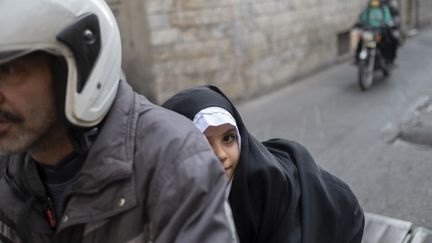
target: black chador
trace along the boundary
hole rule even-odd
[[[364,223],[364,214],[354,194],[346,184],[317,165],[307,150],[301,145],[292,141],[281,139],[272,139],[262,142],[257,141],[248,131],[243,123],[240,115],[229,99],[217,88],[213,86],[203,86],[178,93],[163,104],[164,107],[180,113],[192,120],[197,113],[205,108],[214,106],[223,108],[230,112],[235,119],[240,133],[241,141],[241,152],[239,161],[235,171],[229,196],[229,202],[232,209],[235,224],[241,243],[360,243],[362,238]]]

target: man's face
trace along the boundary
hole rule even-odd
[[[371,6],[375,8],[380,6],[380,1],[378,0],[371,0],[370,3]]]
[[[37,53],[25,56],[0,65],[0,154],[8,154],[28,151],[33,146],[37,145],[46,136],[57,121],[56,111],[54,102],[53,83],[50,67],[50,57],[46,54]]]

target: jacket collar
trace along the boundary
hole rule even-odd
[[[108,114],[99,135],[90,149],[87,158],[78,178],[72,189],[72,195],[64,212],[64,220],[58,229],[59,231],[68,226],[86,222],[93,222],[100,221],[136,206],[138,202],[136,193],[135,180],[132,176],[133,172],[133,168],[136,124],[138,117],[138,113],[134,110],[136,96],[131,87],[125,82],[121,81],[119,87],[115,101]]]
[[[96,192],[107,185],[114,181],[128,178],[132,175],[133,159],[133,152],[135,137],[135,130],[137,118],[137,114],[133,108],[135,104],[134,100],[135,96],[130,86],[126,82],[121,81],[117,92],[117,96],[109,112],[98,136],[91,148],[85,163],[73,189],[74,193],[84,193],[86,194]]]

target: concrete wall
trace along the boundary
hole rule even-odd
[[[368,1],[366,0],[205,0],[108,0],[118,19],[123,39],[124,67],[129,80],[137,90],[155,102],[160,103],[179,90],[203,84],[216,84],[232,98],[247,98],[291,82],[298,77],[335,62],[339,58],[338,49],[338,34],[347,33]],[[432,0],[402,0],[402,7],[406,8],[408,1],[421,1],[422,22],[430,22],[431,16]]]
[[[429,26],[432,24],[432,0],[398,0],[400,5],[401,14],[402,26],[405,31],[409,31],[411,29],[420,27]]]
[[[401,16],[402,27],[404,30],[408,30],[414,28],[415,28],[417,19],[416,15],[417,9],[417,2],[420,0],[400,0]]]
[[[418,0],[419,21],[418,25],[419,24],[421,26],[428,26],[432,24],[432,0]]]
[[[120,28],[122,39],[123,68],[128,78],[128,80],[136,90],[150,99],[157,100],[156,86],[152,68],[152,62],[151,45],[150,41],[151,31],[148,27],[148,20],[146,7],[147,3],[142,0],[107,0],[117,19]]]

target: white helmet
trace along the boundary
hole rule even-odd
[[[43,51],[60,57],[64,60],[66,67],[63,96],[59,102],[64,103],[64,110],[66,118],[72,125],[80,127],[91,127],[97,125],[105,116],[113,102],[118,86],[121,73],[121,46],[119,30],[112,12],[103,0],[0,0],[0,23],[3,23],[0,32],[0,64],[36,51]]]

